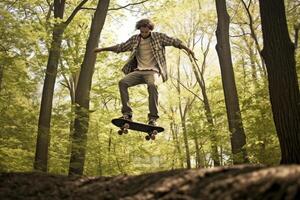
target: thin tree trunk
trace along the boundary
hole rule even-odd
[[[173,152],[174,152],[172,158],[173,158],[172,161],[172,165],[171,169],[174,169],[176,164],[176,159],[177,161],[176,157],[177,159],[176,153],[177,147],[176,149],[176,144],[174,131],[172,123],[173,125],[173,123],[172,121],[170,124],[170,129],[172,136],[173,141],[175,141],[175,148]]]
[[[241,0],[242,4],[245,9],[248,16],[249,22],[249,27],[251,35],[255,43],[255,46],[259,54],[261,62],[261,69],[263,73],[264,77],[266,77],[267,73],[266,75],[265,63],[262,56],[261,52],[261,48],[258,41],[257,34],[255,33],[254,22],[253,18],[251,14],[250,7],[252,3],[252,1],[250,0],[248,5],[247,6],[244,0]]]
[[[247,49],[249,53],[249,56],[251,68],[251,73],[252,81],[253,81],[256,88],[258,87],[257,76],[257,72],[255,62],[256,64],[255,59],[255,54],[253,50],[253,41],[248,41],[246,36],[243,37],[243,39],[246,45]],[[244,36],[245,35],[246,35],[246,33],[242,26],[240,27]]]
[[[255,65],[255,55],[252,48],[252,41],[248,46],[250,60],[251,70],[252,81],[254,82],[254,85],[258,86],[257,77],[257,73]]]
[[[178,137],[178,126],[174,123],[176,122],[171,122],[171,129],[173,137],[173,139],[175,142],[175,146],[178,154],[180,167],[183,168],[184,168],[184,160],[182,154],[182,152],[180,144]]]
[[[0,93],[2,89],[2,83],[4,71],[4,65],[0,63]]]
[[[214,130],[214,125],[215,127],[213,120],[212,113],[206,90],[206,87],[203,75],[203,71],[199,69],[199,68],[196,62],[195,63],[195,64],[192,64],[194,74],[201,90],[202,95],[206,119],[211,128],[211,132],[210,136],[212,153],[212,157],[214,164],[214,166],[220,166],[218,149],[216,133]],[[206,65],[205,60],[207,56],[207,53],[205,53],[204,52],[204,57],[202,69]],[[191,57],[190,59],[192,63],[193,63],[193,61]],[[207,47],[207,52],[209,51],[208,50],[209,44]]]
[[[186,122],[186,118],[188,107],[188,105],[186,105],[184,109],[183,110],[181,103],[182,105],[181,98],[179,97],[179,107],[181,120],[181,124],[183,129],[183,134],[185,150],[186,156],[186,160],[187,168],[190,169],[191,167],[191,163],[189,147],[187,132]],[[187,104],[189,104],[190,103],[188,100]],[[180,97],[180,89],[179,91],[179,95]]]
[[[193,71],[196,78],[196,80],[201,90],[201,95],[202,93],[204,107],[206,119],[210,127],[211,132],[210,136],[211,144],[212,157],[214,164],[214,166],[220,166],[219,156],[218,149],[216,133],[214,130],[215,125],[214,125],[211,108],[207,94],[206,90],[206,86],[204,78],[204,73],[206,66],[206,61],[209,50],[209,49],[211,42],[211,38],[209,38],[208,42],[205,48],[203,46],[202,49],[204,50],[203,55],[203,60],[201,68],[200,68],[195,60],[194,61],[192,57],[189,57],[192,64]]]
[[[67,76],[63,73],[62,72],[63,79],[64,77],[64,81],[65,82],[61,83],[64,87],[66,87],[69,92],[70,98],[71,113],[72,113],[70,120],[70,139],[71,139],[73,134],[74,128],[74,116],[73,118],[75,103],[75,89],[77,85],[78,79],[78,77],[79,73],[72,73],[72,75],[67,78]],[[65,69],[63,67],[62,60],[61,62],[61,68]],[[67,152],[70,153],[70,151]]]
[[[109,4],[110,0],[99,0],[91,26],[89,38],[86,46],[86,50],[83,62],[81,66],[81,70],[75,94],[75,100],[76,104],[75,113],[75,122],[72,148],[71,157],[70,161],[69,174],[75,174],[82,175],[83,173],[84,164],[86,151],[86,147],[87,135],[89,124],[89,111],[90,93],[93,73],[96,59],[96,55],[93,51],[97,46],[99,39],[106,17]]]
[[[289,36],[285,12],[284,0],[279,0],[275,1],[271,0],[260,0],[260,9],[263,35],[264,47],[262,51],[262,54],[266,64],[268,76],[270,99],[273,113],[273,117],[281,149],[281,163],[286,164],[295,163],[300,164],[300,99],[299,88],[296,71],[295,54],[295,46],[291,41]]]
[[[298,43],[299,33],[300,23],[296,25],[294,25],[294,30],[295,32],[294,37],[294,41],[295,51],[298,47]]]
[[[183,131],[184,143],[185,147],[186,159],[187,168],[190,169],[191,169],[191,163],[189,146],[187,133],[186,122],[186,117],[188,109],[190,103],[189,100],[187,101],[184,109],[182,107],[181,95],[180,82],[181,81],[180,74],[179,65],[180,67],[180,56],[178,57],[177,78],[177,89],[179,101],[179,108],[181,120],[181,124]]]
[[[113,144],[114,156],[115,154],[114,158],[115,156],[115,161],[117,165],[118,169],[121,174],[124,174],[124,170],[121,162],[119,161],[118,156],[116,152],[116,146],[117,145]]]
[[[194,138],[196,153],[196,168],[200,168],[201,166],[201,162],[200,151],[198,139],[197,137]]]
[[[183,131],[184,142],[185,146],[186,158],[187,169],[191,169],[191,162],[189,146],[187,133],[186,122],[186,107],[184,112],[183,110],[182,112],[182,107],[183,106],[179,105],[180,109],[181,120]]]
[[[216,0],[216,4],[218,19],[218,24],[216,34],[217,38],[217,42],[216,49],[218,54],[220,65],[222,77],[222,81],[225,99],[225,101],[229,126],[229,130],[231,134],[231,144],[233,156],[233,164],[248,163],[247,153],[245,147],[246,141],[239,104],[233,69],[232,65],[231,54],[229,39],[229,16],[227,12],[226,4],[225,0]]]

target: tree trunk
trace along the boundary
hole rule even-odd
[[[38,129],[37,140],[35,156],[34,167],[35,170],[39,170],[47,173],[48,163],[48,150],[50,139],[50,124],[51,120],[52,104],[54,89],[56,78],[58,64],[60,56],[60,51],[63,33],[65,29],[64,23],[54,24],[53,32],[52,41],[50,49],[43,88],[40,110],[39,120],[38,125]],[[56,0],[54,3],[54,17],[62,19],[63,17],[65,5],[65,1],[60,1],[62,2]]]
[[[188,140],[186,124],[186,107],[184,111],[182,111],[182,107],[183,106],[179,105],[180,109],[181,123],[182,123],[183,133],[185,149],[186,155],[186,159],[187,169],[191,169],[191,164],[190,153]],[[181,104],[181,102],[178,103]]]
[[[180,113],[181,125],[183,130],[184,146],[185,146],[186,160],[187,168],[190,169],[191,169],[191,162],[189,146],[187,133],[186,120],[187,113],[191,104],[189,99],[188,99],[184,108],[183,110],[182,105],[181,90],[180,85],[181,79],[179,67],[180,67],[180,56],[179,54],[177,65],[177,87],[176,87],[178,94],[179,102],[179,109]]]
[[[184,168],[184,160],[182,154],[181,147],[178,137],[178,126],[174,123],[176,122],[171,122],[170,126],[173,138],[173,140],[175,143],[175,147],[178,154],[177,155],[178,159],[179,157],[179,164],[180,168]]]
[[[206,46],[204,47],[203,43],[201,41],[201,49],[203,49],[203,60],[201,68],[199,67],[197,62],[190,56],[189,57],[190,60],[192,64],[192,68],[198,84],[201,90],[201,94],[202,94],[205,113],[206,119],[210,127],[210,132],[211,132],[210,136],[211,144],[211,153],[214,164],[214,166],[220,166],[219,156],[218,149],[218,143],[215,130],[214,128],[215,126],[213,120],[211,108],[207,94],[206,90],[206,86],[204,78],[204,73],[206,66],[207,54],[208,56],[209,49],[211,42],[211,37],[210,37]]]
[[[295,59],[295,46],[291,41],[289,35],[286,20],[284,1],[280,0],[275,1],[271,0],[260,0],[260,9],[263,35],[264,47],[262,51],[262,54],[266,64],[268,74],[269,90],[271,104],[273,113],[273,117],[281,149],[281,163],[286,164],[295,163],[300,164],[300,101],[299,88],[297,79]]]
[[[198,83],[201,90],[201,93],[203,97],[203,101],[206,119],[208,123],[210,126],[211,132],[210,136],[211,144],[212,157],[214,164],[214,166],[220,166],[219,156],[218,149],[216,133],[214,130],[214,125],[215,127],[213,120],[212,113],[206,90],[206,87],[203,75],[203,73],[199,68],[196,62],[193,65],[193,61],[191,57],[190,58],[190,59],[192,63],[193,71],[195,75],[197,82]],[[206,65],[206,61],[205,61],[207,56],[209,45],[207,47],[207,53],[204,53],[204,57],[202,69]]]
[[[52,108],[53,95],[58,65],[60,57],[62,37],[65,29],[73,19],[80,9],[88,0],[83,0],[73,11],[69,17],[65,22],[61,22],[54,25],[52,41],[47,64],[45,79],[43,89],[40,111],[38,126],[37,142],[36,147],[34,166],[34,169],[46,172],[48,167],[48,149],[50,141],[50,127]],[[63,18],[65,6],[65,0],[54,0],[54,18],[64,19]]]
[[[247,37],[245,36],[243,36],[243,39],[246,45],[247,49],[249,53],[248,53],[250,61],[251,71],[251,75],[253,83],[254,81],[255,88],[258,88],[259,84],[258,86],[258,79],[256,67],[255,57],[255,53],[253,49],[253,41],[248,41]],[[241,29],[243,34],[246,35],[246,33],[242,26],[240,27]],[[263,63],[263,60],[262,61]]]
[[[246,11],[249,21],[249,27],[251,34],[251,39],[252,37],[255,43],[256,48],[259,53],[260,58],[261,62],[261,69],[263,73],[264,77],[266,77],[266,69],[264,61],[262,57],[261,51],[261,47],[260,47],[258,38],[255,32],[255,28],[254,22],[250,9],[250,7],[252,3],[252,1],[249,1],[249,3],[247,6],[244,0],[241,0],[243,6]]]
[[[0,93],[2,89],[2,83],[4,71],[4,65],[0,63]]]
[[[178,89],[179,99],[179,106],[181,121],[181,125],[183,130],[184,146],[185,146],[186,160],[187,168],[190,169],[191,169],[191,163],[189,147],[187,132],[186,122],[186,118],[187,112],[189,106],[188,104],[190,103],[188,100],[187,104],[183,110],[181,103],[182,105],[180,94],[180,89]]]
[[[200,151],[198,139],[197,137],[194,137],[195,147],[196,153],[195,151],[196,155],[196,168],[200,168],[201,166],[201,162]]]
[[[298,42],[299,34],[300,24],[296,24],[298,25],[294,25],[294,30],[295,32],[294,37],[294,41],[295,51],[298,47]]]
[[[91,26],[89,38],[86,46],[86,50],[83,62],[81,66],[81,70],[75,94],[75,103],[76,101],[75,116],[76,114],[75,120],[73,140],[69,171],[69,174],[74,174],[83,175],[84,160],[85,161],[87,134],[89,125],[89,111],[90,93],[93,73],[96,59],[96,55],[93,51],[97,46],[99,39],[106,17],[109,4],[110,0],[99,0]]]
[[[68,78],[70,79],[65,81],[67,82],[68,80],[68,86],[71,102],[70,107],[71,105],[71,114],[69,126],[70,133],[69,136],[69,143],[67,151],[67,154],[70,155],[71,153],[72,137],[73,139],[74,129],[75,118],[74,111],[75,113],[74,109],[76,104],[75,103],[75,89],[77,85],[78,75],[79,75],[78,73],[74,73]]]
[[[233,156],[233,163],[236,164],[243,163],[247,163],[248,161],[246,149],[244,147],[246,143],[246,139],[243,127],[238,98],[237,91],[235,83],[234,73],[232,65],[231,54],[229,39],[229,16],[227,12],[226,4],[225,0],[216,0],[216,4],[218,19],[218,23],[216,33],[217,38],[217,42],[216,49],[218,54],[220,65],[222,77],[222,81],[225,99],[225,101],[229,126],[229,130],[231,133],[231,144]]]

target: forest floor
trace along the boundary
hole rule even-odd
[[[244,165],[239,166],[223,167],[219,167],[207,169],[183,169],[144,174],[136,176],[123,175],[111,177],[83,177],[75,176],[71,177],[41,173],[34,172],[22,173],[0,173],[0,199],[49,199],[53,200],[58,199],[78,199],[82,200],[97,199],[122,199],[131,200],[135,199],[139,200],[148,199],[184,199],[188,200],[195,199],[211,200],[222,199],[235,199],[239,200],[246,199],[269,200],[282,199],[289,199],[293,200],[300,199],[300,165],[287,165],[271,167]]]

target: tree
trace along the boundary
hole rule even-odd
[[[44,82],[41,102],[39,119],[38,126],[38,131],[36,149],[34,165],[34,169],[39,170],[46,172],[47,171],[48,149],[50,141],[50,127],[52,107],[52,103],[57,71],[61,50],[61,45],[64,31],[70,23],[81,8],[88,0],[83,0],[73,11],[69,17],[66,21],[62,21],[64,16],[65,8],[65,0],[54,0],[54,17],[57,21],[54,25],[53,30],[52,39],[46,70],[45,80]]]
[[[262,58],[261,52],[261,48],[259,42],[258,37],[255,30],[255,24],[254,24],[256,20],[254,18],[251,13],[251,12],[250,8],[252,4],[252,0],[249,1],[247,6],[244,0],[240,0],[247,14],[249,22],[247,23],[249,26],[250,31],[250,35],[254,42],[255,42],[255,46],[257,50],[259,53],[260,58],[261,62],[261,66],[263,73],[264,76],[266,76],[265,68],[265,64]],[[253,4],[255,5],[255,1]]]
[[[181,124],[183,131],[184,147],[185,145],[186,160],[187,168],[190,169],[191,169],[191,160],[189,143],[188,139],[187,126],[187,115],[195,99],[195,96],[192,100],[190,97],[186,98],[186,103],[184,104],[183,102],[181,88],[180,84],[181,80],[180,71],[180,54],[178,58],[177,73],[177,84],[176,88],[178,95],[179,113],[180,111]],[[189,84],[190,86],[192,85],[190,84]]]
[[[241,113],[239,108],[239,104],[233,69],[232,65],[231,54],[229,39],[229,16],[227,12],[226,4],[226,0],[216,0],[216,4],[218,19],[218,23],[216,32],[217,42],[216,49],[218,54],[221,71],[223,88],[225,97],[225,101],[227,113],[227,117],[229,125],[229,130],[231,133],[231,142],[233,157],[233,163],[235,164],[248,162],[247,153],[244,147],[246,143],[246,139],[243,127]]]
[[[204,107],[206,119],[210,127],[211,132],[211,136],[210,137],[212,145],[211,144],[212,153],[212,157],[214,164],[214,166],[220,166],[220,162],[218,150],[217,138],[215,129],[215,125],[213,119],[213,115],[210,103],[208,97],[206,84],[204,78],[204,73],[206,66],[206,61],[211,41],[211,36],[208,40],[206,47],[204,47],[205,45],[203,44],[204,36],[201,36],[201,48],[203,56],[203,60],[202,62],[201,69],[198,64],[193,58],[189,57],[192,64],[193,71],[196,78],[196,80],[201,90],[202,97],[202,101],[204,105]]]
[[[295,47],[290,38],[287,25],[285,11],[285,6],[283,0],[274,1],[270,0],[260,0],[260,9],[264,46],[262,52],[263,57],[266,63],[267,70],[268,74],[269,90],[274,122],[279,140],[281,149],[281,164],[296,163],[300,164],[300,100],[299,89],[296,71],[295,56]]]
[[[94,52],[94,50],[97,46],[99,39],[106,17],[110,0],[99,0],[91,25],[90,33],[86,47],[86,51],[82,65],[75,94],[75,119],[73,139],[72,144],[71,157],[70,161],[69,174],[76,174],[83,175],[84,160],[85,162],[86,147],[87,135],[89,124],[89,115],[90,93],[94,68],[96,60],[96,55]]]

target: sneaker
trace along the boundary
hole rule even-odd
[[[132,121],[132,116],[130,115],[124,114],[124,115],[120,117],[120,119],[124,119],[130,121]]]
[[[148,121],[148,125],[154,126],[158,126],[157,125],[156,119],[151,119]]]

